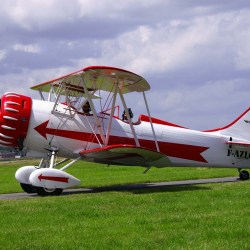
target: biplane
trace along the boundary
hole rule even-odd
[[[127,70],[106,66],[90,66],[59,78],[30,87],[41,95],[39,100],[15,93],[6,93],[1,97],[0,130],[0,145],[8,147],[14,147],[29,156],[42,158],[38,166],[24,166],[17,170],[15,177],[25,192],[30,193],[36,192],[40,196],[53,195],[60,195],[64,189],[80,184],[80,180],[65,171],[76,162],[80,160],[100,163],[108,165],[141,166],[147,171],[152,167],[162,168],[170,166],[183,167],[187,166],[199,167],[238,168],[240,179],[245,180],[249,179],[249,172],[241,169],[250,167],[250,108],[232,123],[222,128],[205,131],[198,131],[186,128],[151,116],[149,107],[145,92],[149,90],[150,86],[144,78]],[[146,114],[139,115],[137,120],[134,120],[132,111],[125,99],[131,93],[136,93],[144,99]],[[120,109],[125,110],[121,116]]]

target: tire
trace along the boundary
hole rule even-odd
[[[21,188],[27,193],[29,194],[36,193],[36,189],[30,184],[20,183]]]
[[[249,172],[245,170],[241,171],[239,175],[240,179],[244,181],[244,180],[248,180],[249,178]]]
[[[41,187],[35,187],[36,191],[36,193],[40,196],[57,196],[61,195],[61,194],[63,190],[64,189],[58,189],[60,188],[54,189],[48,189]]]

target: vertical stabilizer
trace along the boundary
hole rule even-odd
[[[250,141],[250,108],[247,110],[234,121],[225,127],[217,130],[220,131],[222,135],[227,135],[233,138],[236,138],[244,140]],[[215,129],[214,131],[216,131]]]

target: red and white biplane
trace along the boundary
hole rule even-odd
[[[15,176],[22,187],[28,193],[35,192],[39,195],[59,195],[65,189],[79,184],[80,180],[64,171],[70,166],[80,160],[113,165],[142,166],[147,170],[152,167],[185,166],[203,167],[234,168],[238,169],[241,180],[249,179],[249,172],[241,168],[250,168],[250,108],[246,111],[236,120],[223,128],[206,131],[196,131],[155,118],[151,117],[145,93],[150,87],[146,80],[142,77],[126,70],[105,66],[91,66],[61,77],[32,87],[31,89],[39,91],[42,100],[36,100],[26,96],[15,93],[6,93],[1,98],[0,121],[0,145],[8,147],[15,147],[29,155],[41,158],[39,166],[25,166],[18,169]],[[147,115],[140,115],[136,122],[132,121],[132,113],[125,100],[125,96],[132,92],[141,92],[144,100]],[[124,110],[123,119],[120,118],[118,102],[122,104]],[[105,104],[100,106],[98,111],[94,100]],[[55,161],[57,156],[66,158],[59,162]]]

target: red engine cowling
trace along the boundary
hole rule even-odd
[[[29,124],[30,117],[32,105],[32,99],[29,97],[21,95],[14,93],[6,93],[1,97],[0,102],[0,145],[7,147],[18,147],[21,151],[23,147],[23,142],[26,136]]]

